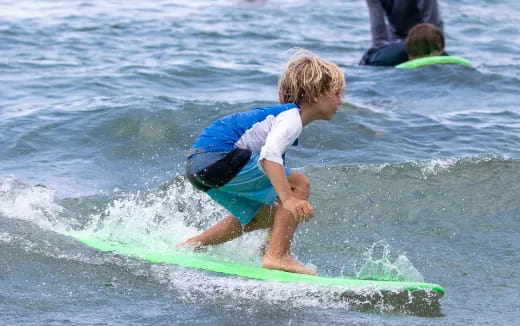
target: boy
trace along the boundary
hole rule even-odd
[[[408,59],[411,60],[417,59],[422,57],[435,56],[439,56],[445,54],[444,48],[445,46],[445,40],[442,31],[432,24],[423,23],[425,24],[418,24],[411,29],[406,39],[406,47],[408,55]]]
[[[343,72],[338,66],[303,50],[292,56],[279,80],[279,98],[281,105],[254,109],[248,112],[236,113],[217,120],[202,132],[190,151],[186,167],[187,177],[195,187],[206,192],[209,196],[228,210],[231,214],[202,233],[178,245],[198,247],[223,243],[241,235],[259,229],[271,229],[271,237],[261,265],[266,268],[306,274],[316,274],[314,270],[307,267],[290,255],[290,247],[293,235],[299,223],[309,221],[314,215],[314,209],[307,200],[310,192],[310,185],[306,176],[285,166],[284,155],[290,145],[295,145],[303,127],[315,120],[330,120],[342,103],[345,85]]]

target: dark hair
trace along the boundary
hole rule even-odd
[[[406,46],[409,58],[417,58],[431,55],[434,52],[443,52],[445,45],[444,35],[441,30],[432,24],[427,23],[423,23],[414,26],[409,32],[406,41]]]

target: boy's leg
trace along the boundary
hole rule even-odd
[[[242,227],[239,221],[232,215],[228,215],[228,216],[218,222],[200,234],[187,240],[184,242],[177,245],[177,247],[181,247],[187,245],[192,245],[197,247],[201,247],[209,245],[214,245],[226,242],[239,236],[242,234]]]
[[[203,246],[220,244],[233,239],[241,235],[245,232],[249,232],[260,229],[270,228],[273,220],[270,211],[270,206],[264,205],[255,216],[252,221],[243,227],[239,221],[232,215],[230,215],[220,221],[200,234],[176,246],[178,247],[188,245]]]
[[[316,274],[314,270],[305,266],[290,255],[290,247],[294,233],[299,223],[292,215],[291,213],[284,209],[282,205],[278,205],[275,209],[274,219],[271,237],[268,248],[264,256],[263,262],[263,266],[267,268],[305,274]],[[307,177],[300,173],[294,171],[289,175],[288,179],[295,196],[300,199],[307,200],[310,193],[310,187]]]

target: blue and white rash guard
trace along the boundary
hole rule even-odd
[[[227,152],[237,148],[246,149],[252,152],[260,153],[258,162],[266,159],[283,165],[283,155],[291,145],[296,145],[299,136],[303,128],[300,112],[300,108],[295,104],[289,103],[285,104],[254,109],[250,111],[232,114],[215,121],[210,126],[206,128],[193,144],[192,150],[204,152],[223,151]],[[261,163],[258,168],[262,169]]]

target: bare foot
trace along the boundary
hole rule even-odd
[[[292,257],[288,255],[283,256],[278,258],[276,258],[266,254],[263,259],[263,264],[262,264],[264,268],[279,270],[295,273],[303,274],[316,275],[318,274],[312,269],[307,267],[303,264]]]
[[[188,239],[187,241],[177,244],[176,247],[178,249],[187,250],[196,252],[200,252],[205,250],[207,248],[199,242],[190,242]]]

